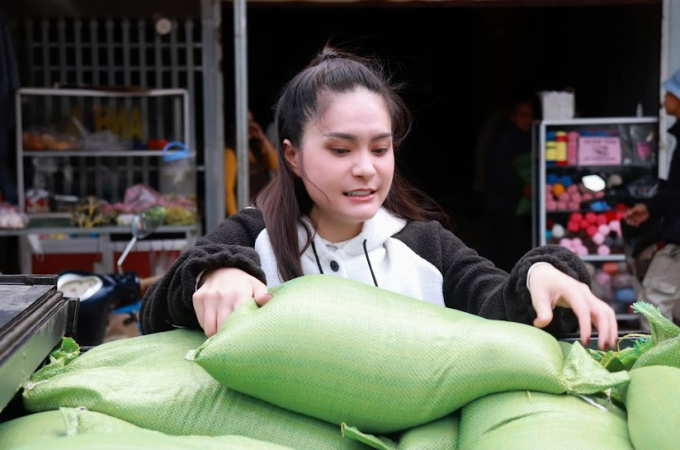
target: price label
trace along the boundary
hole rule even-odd
[[[621,146],[619,137],[580,137],[578,141],[578,165],[619,165],[622,161]]]

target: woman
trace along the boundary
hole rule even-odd
[[[395,154],[409,127],[407,108],[382,75],[381,69],[371,61],[327,47],[283,88],[276,106],[277,152],[281,163],[276,178],[257,196],[255,208],[246,208],[226,220],[182,254],[170,271],[147,292],[141,307],[142,333],[170,330],[173,326],[201,328],[211,337],[239,304],[252,296],[261,307],[272,297],[267,289],[302,275],[323,273],[355,279],[422,300],[493,319],[515,321],[543,328],[557,336],[580,326],[582,343],[587,345],[593,323],[599,330],[599,348],[615,347],[618,335],[614,311],[590,292],[588,274],[581,260],[568,250],[553,245],[531,250],[517,263],[510,275],[480,256],[435,220],[436,214],[420,206],[422,197],[395,173]]]

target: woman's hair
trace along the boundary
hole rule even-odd
[[[361,57],[326,46],[309,64],[283,87],[276,103],[274,117],[277,135],[276,145],[280,166],[275,177],[256,198],[256,206],[261,209],[276,258],[280,277],[284,282],[303,275],[300,259],[301,253],[297,229],[300,224],[306,231],[306,241],[302,247],[302,253],[311,243],[314,232],[301,220],[310,213],[313,203],[301,179],[293,172],[284,155],[283,140],[288,139],[294,147],[300,147],[305,127],[309,122],[320,118],[334,95],[352,92],[358,88],[363,88],[382,97],[390,114],[395,154],[410,129],[411,120],[407,107],[377,61]],[[433,200],[407,183],[395,169],[392,185],[383,206],[395,216],[417,221],[438,220],[446,221],[447,217]]]

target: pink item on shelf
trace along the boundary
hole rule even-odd
[[[581,245],[575,248],[575,252],[580,256],[583,256],[588,255],[588,251],[587,247]]]
[[[549,200],[547,201],[546,202],[546,210],[551,211],[553,211],[557,209],[557,202],[556,202],[553,200]]]
[[[604,243],[605,239],[605,235],[601,234],[599,232],[592,236],[592,241],[599,246],[600,245]]]
[[[611,253],[611,249],[608,246],[604,245],[600,245],[597,250],[598,255],[605,256],[609,255]]]
[[[569,249],[572,249],[573,245],[571,240],[567,238],[563,238],[559,240],[559,245]]]
[[[574,193],[570,193],[570,198],[572,202],[579,203],[582,201],[582,197],[580,193],[576,192],[572,192]]]
[[[571,201],[567,202],[567,209],[571,211],[577,210],[580,209],[580,203],[578,202]]]
[[[603,235],[604,236],[608,235],[611,230],[609,226],[605,224],[598,226],[598,233]]]
[[[570,194],[577,193],[579,192],[578,189],[577,185],[573,184],[567,187],[566,192],[568,192]]]
[[[566,203],[570,201],[570,194],[569,194],[566,192],[565,192],[561,194],[557,197],[558,202],[562,202]]]
[[[586,227],[586,232],[588,235],[588,236],[592,238],[597,232],[597,227],[593,225],[592,225],[587,228]]]
[[[589,212],[585,214],[585,220],[591,224],[593,224],[597,222],[597,216],[596,214],[592,212]]]
[[[605,196],[605,192],[604,191],[601,191],[594,193],[594,197],[598,199],[603,198]]]
[[[603,286],[608,284],[611,280],[611,276],[605,272],[601,271],[600,271],[596,273],[594,277],[593,277],[595,282]]]
[[[557,204],[557,210],[564,211],[562,210],[567,210],[567,206],[566,202],[562,201],[558,201]]]
[[[615,232],[619,235],[621,235],[621,225],[620,221],[610,221],[608,227],[609,225],[610,230]]]
[[[582,244],[582,240],[580,238],[576,237],[577,238],[573,238],[572,241],[575,245],[581,246]]]
[[[606,216],[607,215],[600,214],[597,218],[597,222],[595,222],[599,225],[606,225],[608,220]]]
[[[582,194],[582,201],[588,201],[593,199],[593,195],[590,193],[587,192]]]

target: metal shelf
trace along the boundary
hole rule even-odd
[[[611,125],[626,124],[649,123],[658,123],[658,117],[611,117],[609,118],[577,118],[566,120],[545,120],[540,123],[546,126],[572,126],[595,125]]]
[[[625,321],[634,320],[638,320],[640,319],[640,315],[636,313],[619,313],[615,315],[617,320]]]
[[[17,95],[51,96],[95,97],[154,97],[175,96],[179,95],[184,96],[188,96],[188,91],[184,89],[136,89],[127,91],[111,89],[55,88],[21,88],[17,90]]]
[[[130,226],[108,226],[87,228],[71,227],[65,226],[61,227],[49,226],[44,227],[40,226],[32,226],[29,224],[26,228],[20,229],[0,229],[0,236],[22,236],[38,234],[41,235],[62,234],[73,235],[120,235],[131,234]],[[171,226],[165,225],[160,227],[154,231],[154,235],[162,233],[189,233],[198,230],[198,225],[193,225]]]
[[[23,157],[153,157],[158,157],[163,155],[163,151],[159,150],[131,150],[109,151],[76,150],[69,151],[47,150],[49,151],[23,151]],[[169,151],[166,153],[171,153],[174,151]]]
[[[608,255],[604,256],[600,255],[584,255],[580,256],[583,261],[596,262],[622,261],[625,261],[626,257],[624,254],[616,254],[612,255]]]

